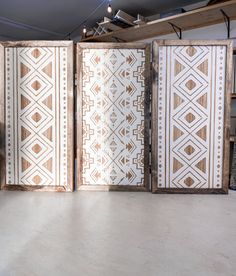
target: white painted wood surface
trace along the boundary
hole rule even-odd
[[[185,188],[200,189],[222,189],[223,158],[224,136],[224,106],[225,84],[226,58],[226,46],[181,46],[159,46],[159,55],[158,108],[158,159],[157,178],[158,188],[173,189],[181,189]]]

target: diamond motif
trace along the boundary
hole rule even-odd
[[[42,182],[42,178],[38,175],[37,175],[32,178],[34,179],[32,179],[35,184],[38,185]]]
[[[192,123],[196,118],[192,113],[188,113],[185,117],[185,118],[188,123]]]
[[[204,122],[206,117],[204,113],[202,113],[200,109],[195,109],[194,111],[194,106],[188,105],[187,107],[182,110],[182,109],[176,114],[173,117],[173,118],[177,124],[180,124],[180,122],[190,131],[191,129],[191,131],[198,127],[199,124]]]
[[[31,55],[36,59],[38,59],[41,55],[41,53],[39,49],[37,48],[35,49],[31,52]]]
[[[26,111],[22,116],[21,119],[22,122],[27,122],[28,125],[31,125],[29,126],[35,130],[33,131],[37,131],[41,128],[45,126],[44,125],[48,123],[53,119],[52,115],[45,111],[47,110],[45,108],[44,112],[40,106],[39,106],[35,108],[36,109]]]
[[[32,149],[37,155],[42,149],[40,145],[38,144],[37,144],[33,146]]]
[[[197,52],[197,50],[193,47],[191,46],[186,49],[186,53],[191,57],[193,57]]]
[[[49,82],[46,78],[42,79],[41,78],[39,75],[37,75],[32,78],[26,80],[29,81],[24,84],[24,89],[28,96],[36,100],[36,99],[38,95],[42,96],[48,92],[53,86],[53,84]]]
[[[115,112],[113,111],[111,115],[110,114],[110,119],[113,124],[117,121],[117,116]]]
[[[202,59],[208,50],[206,48],[202,47],[196,47],[191,46],[189,47],[182,47],[179,52],[178,51],[179,56],[183,62],[180,63],[188,66],[188,67],[192,67],[193,63],[197,63],[198,61]]]
[[[32,141],[28,141],[22,148],[22,151],[32,160],[37,163],[41,161],[40,159],[43,158],[45,153],[50,154],[51,151],[53,150],[52,147],[50,147],[43,141],[37,138],[36,139]]]
[[[114,141],[113,140],[110,144],[110,148],[113,153],[116,151],[117,147],[117,143]]]
[[[185,161],[185,162],[189,162],[191,159],[191,162],[201,154],[205,153],[205,149],[203,149],[201,144],[195,139],[193,140],[188,137],[185,138],[187,139],[182,140],[173,150],[174,153],[181,157],[181,159]]]
[[[196,83],[191,79],[184,85],[190,90],[191,90],[195,88],[196,87]]]
[[[188,155],[192,155],[194,153],[195,149],[190,145],[188,145],[184,150]]]
[[[27,174],[23,176],[22,181],[24,181],[24,183],[30,183],[32,185],[50,185],[52,182],[52,178],[41,169],[39,169],[36,167],[34,167],[33,170],[29,171],[28,172]]]
[[[194,180],[190,177],[187,177],[184,181],[185,184],[189,187],[193,185],[194,184]]]
[[[34,81],[31,85],[32,88],[36,91],[38,91],[41,87],[41,85],[37,79],[36,81]]]
[[[178,79],[177,80],[174,84],[174,87],[180,92],[187,97],[190,96],[190,99],[194,97],[199,94],[200,94],[201,91],[208,86],[207,82],[201,76],[197,76],[196,78],[194,71],[192,70],[190,70],[189,74]]]
[[[115,54],[113,53],[110,57],[110,62],[113,64],[111,65],[115,65],[117,61],[117,58]]]
[[[37,112],[35,112],[34,115],[31,116],[31,117],[37,124],[42,118],[42,116]]]
[[[172,181],[177,187],[182,188],[197,188],[198,185],[206,183],[203,177],[195,172],[194,173],[189,170],[185,170],[178,174],[177,173],[176,179],[175,177]]]

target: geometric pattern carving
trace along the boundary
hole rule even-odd
[[[158,89],[158,105],[157,109],[158,121],[158,139],[157,146],[158,150],[157,159],[157,178],[158,188],[167,189],[199,188],[210,189],[222,189],[223,153],[224,109],[226,46],[164,46],[160,45],[158,66],[159,70]]]
[[[6,100],[6,153],[6,185],[26,185],[33,186],[37,185],[44,186],[67,186],[67,47],[11,47],[5,48]]]
[[[83,145],[82,183],[85,185],[123,185],[144,186],[144,111],[145,79],[144,75],[145,67],[145,50],[141,49],[83,49],[83,64],[82,68],[83,76],[82,86],[83,132]]]

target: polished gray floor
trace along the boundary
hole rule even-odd
[[[236,276],[236,192],[232,192],[228,195],[154,195],[147,193],[89,192],[65,193],[0,192],[0,276],[35,276],[41,275],[50,276],[70,275],[83,276],[97,275],[106,276],[153,276],[209,276],[213,275]]]

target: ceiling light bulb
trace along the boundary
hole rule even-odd
[[[112,8],[110,4],[109,4],[107,8],[108,13],[112,13]]]
[[[87,30],[86,31],[86,26],[84,26],[83,29],[83,34],[86,34]]]

